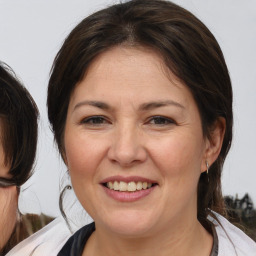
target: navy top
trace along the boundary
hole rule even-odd
[[[94,222],[87,225],[80,229],[72,236],[68,240],[60,251],[57,256],[82,256],[83,250],[86,243],[90,236],[95,230],[95,224]],[[212,250],[210,256],[218,256],[218,239],[214,225],[212,228],[214,241]]]
[[[74,235],[70,237],[58,254],[57,256],[81,256],[83,252],[84,247],[91,234],[95,231],[95,223],[93,222],[83,227],[77,231]]]

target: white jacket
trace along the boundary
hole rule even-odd
[[[215,226],[218,239],[218,256],[256,256],[256,243],[243,232],[238,228],[232,224],[226,219],[222,216],[216,213],[214,213],[216,217],[217,217],[221,224],[221,225],[215,220],[213,218],[209,217],[208,218]]]
[[[40,230],[21,242],[10,251],[6,256],[56,256],[68,239],[72,234],[69,229],[65,221],[61,215]]]
[[[72,234],[67,226],[66,222],[62,217],[58,217],[53,221],[49,224],[19,244],[10,251],[6,256],[56,256],[68,239]],[[251,239],[244,233],[219,214],[215,213],[216,217],[217,217],[221,224],[221,225],[215,220],[211,217],[207,217],[215,226],[218,239],[218,256],[256,256],[256,243]]]

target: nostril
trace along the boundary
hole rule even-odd
[[[115,139],[112,144],[108,151],[108,157],[112,163],[117,163],[121,166],[127,167],[132,165],[135,163],[143,162],[147,158],[147,154],[146,151],[142,145],[135,139],[133,139],[133,137],[128,135],[124,135],[121,139]],[[125,140],[123,137],[126,137]]]

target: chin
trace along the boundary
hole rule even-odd
[[[113,214],[112,214],[103,220],[102,224],[109,230],[114,233],[124,236],[131,237],[135,237],[139,236],[140,237],[145,236],[150,233],[156,224],[156,218],[152,218],[150,214],[144,212],[136,211],[130,211],[122,212],[124,211]]]

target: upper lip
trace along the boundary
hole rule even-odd
[[[102,180],[103,181],[99,182],[103,184],[109,182],[117,181],[121,182],[120,181],[126,182],[126,183],[134,181],[135,182],[140,182],[138,181],[152,183],[152,184],[154,183],[158,183],[154,180],[138,176],[132,176],[126,177],[118,175],[116,176],[111,176]]]

